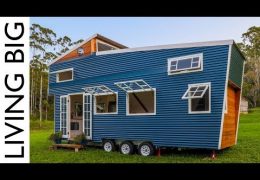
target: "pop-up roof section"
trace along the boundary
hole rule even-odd
[[[49,66],[52,64],[60,62],[62,62],[76,58],[81,56],[85,56],[89,55],[94,52],[110,50],[125,49],[129,47],[123,45],[108,38],[99,34],[94,34],[94,35],[87,39],[81,43],[80,43],[73,48],[68,51],[55,59],[50,63],[47,65]]]

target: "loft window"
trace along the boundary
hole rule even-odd
[[[114,94],[100,95],[94,95],[95,99],[95,114],[117,114],[117,93],[112,93]]]
[[[170,75],[182,73],[192,72],[197,71],[201,71],[203,68],[203,55],[201,52],[200,54],[196,54],[192,55],[179,57],[173,58],[168,59],[168,75]]]
[[[188,89],[187,89],[182,98],[183,99],[188,99],[189,109],[189,113],[210,113],[211,92],[211,88],[210,83],[205,83],[201,84],[195,84],[189,85]]]
[[[156,93],[154,89],[149,91],[132,92],[128,92],[127,95],[127,115],[154,115],[155,113],[155,95]]]
[[[64,82],[73,80],[73,69],[67,69],[65,70],[57,71],[56,78],[56,82]]]
[[[101,41],[97,41],[97,50],[98,52],[101,51],[115,50],[119,48],[116,47]]]

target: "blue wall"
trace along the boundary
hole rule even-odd
[[[56,74],[50,74],[49,94],[55,94],[55,130],[59,130],[60,121],[59,118],[59,96],[71,93],[82,92],[84,87],[94,85],[105,85],[113,90],[118,92],[118,115],[93,115],[93,141],[99,141],[103,138],[128,139],[131,140],[149,140],[158,146],[188,147],[195,148],[203,148],[218,149],[218,144],[221,120],[228,55],[228,44],[221,46],[216,46],[159,50],[102,55],[97,56],[93,55],[80,59],[54,64],[50,66],[50,72],[68,68],[74,68],[74,81],[59,83],[55,83],[56,78]],[[156,89],[157,102],[156,107],[157,111],[156,115],[144,116],[126,116],[126,94],[114,85],[115,82],[126,81],[136,79],[143,79],[151,86]],[[211,113],[207,114],[188,114],[188,100],[181,99],[189,84],[211,82]],[[173,57],[195,54],[196,53],[203,53],[203,71],[176,75],[168,76],[167,71],[167,59]]]

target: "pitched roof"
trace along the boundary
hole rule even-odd
[[[50,66],[52,64],[53,64],[58,61],[58,60],[62,58],[73,51],[80,47],[91,40],[91,39],[96,38],[100,40],[102,40],[110,44],[122,49],[127,48],[129,47],[123,45],[108,38],[97,33],[93,35],[87,39],[80,43],[74,47],[70,49],[70,50],[59,56],[47,65]]]

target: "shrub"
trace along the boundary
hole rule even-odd
[[[61,131],[57,131],[59,132],[53,133],[51,134],[48,139],[53,142],[57,144],[60,144],[62,139],[62,132]]]
[[[77,135],[74,139],[74,143],[77,144],[86,145],[87,141],[87,140],[84,133],[83,133],[79,135]]]

